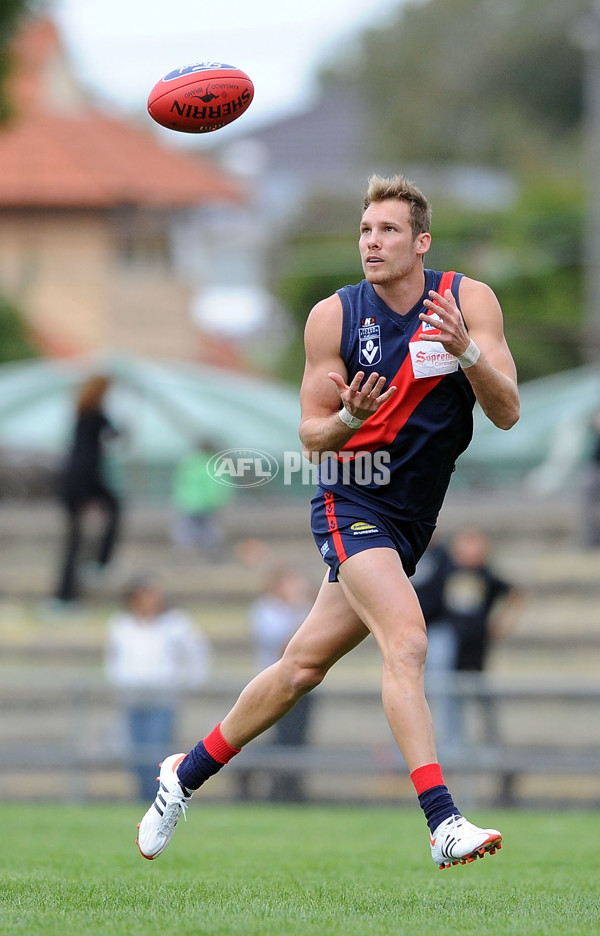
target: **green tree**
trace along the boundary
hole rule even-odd
[[[17,27],[22,19],[36,4],[25,0],[0,0],[0,124],[7,122],[13,114],[10,102],[6,95],[6,86],[12,66],[11,42]],[[0,296],[0,334],[3,338],[0,342],[0,363],[32,357],[38,354],[28,337],[22,314],[14,304]]]
[[[20,360],[38,356],[38,353],[29,339],[22,315],[16,306],[0,296],[0,334],[3,338],[0,342],[0,364],[15,360]]]
[[[401,6],[392,22],[364,33],[355,56],[345,58],[322,76],[325,89],[329,82],[343,80],[359,93],[370,116],[370,133],[365,136],[367,157],[408,161],[440,160],[478,162],[510,168],[534,166],[567,158],[581,122],[583,70],[582,52],[570,38],[575,20],[589,7],[590,0],[460,0],[431,0]]]
[[[580,183],[553,185],[546,179],[523,181],[518,198],[506,211],[491,213],[457,211],[456,206],[443,202],[434,210],[433,243],[428,262],[437,269],[458,269],[487,282],[494,288],[502,306],[507,337],[516,362],[521,380],[529,380],[582,364],[579,342],[583,308],[582,245],[582,210],[583,196]]]
[[[32,6],[26,0],[1,0],[0,5],[0,123],[4,122],[10,117],[12,112],[10,104],[6,96],[6,82],[12,66],[10,44],[16,28],[21,19]]]

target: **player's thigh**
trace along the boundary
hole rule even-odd
[[[284,653],[284,660],[303,668],[327,669],[347,653],[356,647],[369,634],[369,630],[349,603],[339,583],[330,583],[326,575],[314,604],[306,619],[290,640]]]
[[[403,640],[409,634],[426,635],[425,623],[416,594],[403,568],[399,555],[394,549],[384,547],[364,550],[350,557],[340,566],[339,577],[342,588],[351,607],[374,635],[380,646]]]

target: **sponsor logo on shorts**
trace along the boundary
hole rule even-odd
[[[320,550],[322,557],[325,557],[329,551],[330,547],[328,541],[325,541],[321,547]]]
[[[374,533],[379,532],[378,527],[373,524],[363,521],[357,521],[352,524],[350,528],[354,536],[355,535],[362,535],[370,533]]]

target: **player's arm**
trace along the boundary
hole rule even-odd
[[[334,295],[318,303],[310,313],[305,330],[305,342],[306,364],[300,393],[301,419],[299,434],[306,456],[339,451],[357,431],[344,423],[339,415],[343,404],[348,416],[365,421],[396,391],[393,387],[384,392],[386,379],[374,373],[365,381],[363,371],[357,372],[350,382],[346,367],[340,355],[340,345],[342,325],[342,306],[338,296]]]
[[[424,304],[442,320],[437,325],[441,334],[431,336],[425,331],[421,340],[438,340],[453,354],[459,357],[467,351],[472,340],[480,352],[477,362],[469,366],[463,365],[463,369],[484,412],[495,425],[503,429],[510,429],[519,419],[519,398],[515,365],[504,336],[502,314],[499,303],[493,291],[484,283],[463,277],[460,284],[459,293],[462,315],[450,290],[446,290],[444,298],[433,290]],[[427,316],[421,314],[421,320],[427,320]]]

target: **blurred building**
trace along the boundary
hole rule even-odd
[[[181,231],[197,211],[241,204],[244,198],[244,186],[208,160],[165,147],[147,127],[103,113],[79,83],[71,69],[53,22],[47,19],[29,19],[14,43],[14,67],[8,93],[15,112],[11,121],[0,129],[0,292],[18,304],[40,349],[47,355],[80,355],[114,348],[150,355],[185,358],[201,357],[201,337],[190,313],[199,283],[192,283],[176,261],[181,251]]]
[[[510,173],[486,165],[430,162],[416,165],[405,162],[373,160],[369,140],[378,132],[365,98],[331,78],[323,83],[315,100],[304,110],[245,131],[243,121],[224,140],[218,136],[206,141],[210,152],[215,151],[224,169],[237,175],[251,175],[258,184],[258,208],[277,226],[288,225],[309,198],[325,199],[329,210],[335,200],[349,203],[349,209],[339,217],[328,217],[330,231],[350,218],[357,228],[356,217],[369,175],[375,172],[390,174],[401,171],[415,178],[433,200],[445,199],[480,210],[500,210],[513,203],[518,193],[516,182]]]
[[[307,198],[316,195],[349,198],[352,205],[360,202],[360,195],[367,176],[374,168],[365,154],[365,138],[369,131],[369,122],[364,105],[352,91],[336,87],[323,89],[315,100],[303,111],[282,117],[246,132],[240,122],[238,133],[223,143],[217,138],[214,143],[223,167],[237,174],[250,173],[260,181],[260,205],[262,212],[279,224],[288,223]]]

